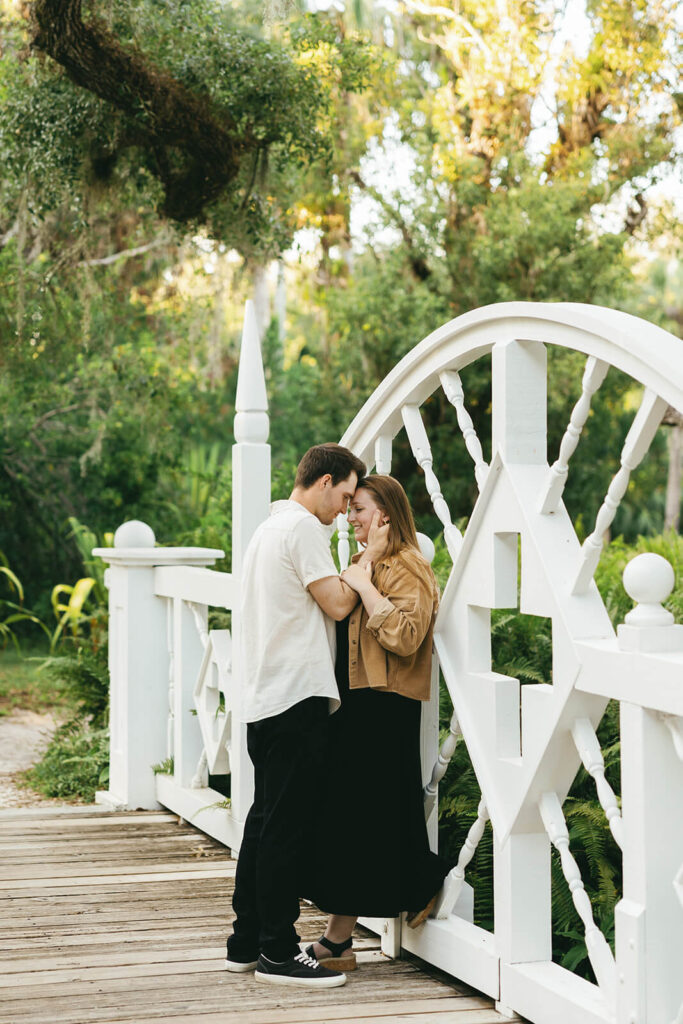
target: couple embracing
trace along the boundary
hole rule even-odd
[[[254,971],[257,981],[322,988],[342,985],[356,964],[351,935],[358,916],[393,917],[407,910],[409,926],[418,926],[427,916],[449,868],[429,847],[423,808],[420,751],[421,702],[429,699],[433,631],[439,592],[430,566],[419,551],[412,513],[403,487],[391,476],[366,474],[366,466],[348,450],[334,443],[312,447],[301,460],[290,499],[272,504],[270,517],[257,528],[246,552],[242,582],[243,720],[247,722],[247,744],[255,775],[254,801],[247,817],[236,871],[233,932],[228,939],[226,967],[233,972]],[[330,552],[330,530],[337,515],[346,511],[360,550],[349,567],[339,575]],[[309,898],[330,917],[324,935],[302,952],[296,930],[300,897]]]

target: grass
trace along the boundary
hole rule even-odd
[[[49,653],[47,646],[38,646],[31,648],[25,646],[20,654],[13,646],[0,650],[0,716],[6,715],[15,709],[25,710],[41,713],[55,710],[64,706],[64,698],[58,685],[38,669]]]

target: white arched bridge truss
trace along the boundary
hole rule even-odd
[[[395,955],[405,948],[539,1024],[683,1024],[683,629],[662,606],[673,586],[673,569],[659,556],[641,555],[628,566],[624,582],[636,606],[615,633],[593,578],[608,532],[634,472],[646,456],[669,405],[683,413],[683,341],[646,322],[622,312],[578,304],[503,303],[468,313],[439,328],[414,347],[375,390],[341,439],[378,472],[391,472],[393,438],[404,428],[453,562],[435,630],[435,650],[454,709],[449,732],[439,749],[437,700],[423,714],[425,808],[434,842],[438,786],[458,741],[465,742],[482,792],[478,813],[432,918],[414,932],[395,922],[369,922],[383,933],[383,947]],[[109,577],[112,618],[112,750],[110,791],[100,798],[118,806],[151,806],[156,799],[236,848],[250,799],[251,776],[239,716],[239,643],[231,648],[229,631],[207,630],[207,608],[233,608],[232,632],[239,630],[239,576],[243,551],[256,525],[266,515],[270,484],[267,403],[255,318],[248,303],[240,366],[233,464],[233,574],[201,568],[220,553],[199,549],[154,549],[127,523],[114,548],[97,551],[111,563]],[[612,365],[643,387],[627,437],[614,439],[621,462],[585,541],[581,545],[561,497],[593,398]],[[582,762],[595,782],[596,794],[623,855],[623,895],[616,908],[614,950],[598,926],[570,842],[562,805]],[[492,670],[491,610],[503,608],[552,620],[552,683],[526,684]],[[454,523],[440,487],[450,468],[436,463],[419,407],[438,389],[443,389],[470,456],[479,494],[463,536]],[[555,847],[580,920],[597,985],[552,963],[551,847]],[[579,400],[568,414],[560,449],[547,457],[546,430],[547,346],[560,346],[586,355]],[[494,833],[494,931],[474,926],[466,868],[490,819]],[[488,463],[469,414],[460,372],[476,360],[490,355],[492,378],[492,457]],[[608,783],[596,730],[610,698],[620,702],[622,790],[620,803]],[[231,807],[217,810],[207,774],[232,773]],[[143,750],[136,736],[136,717],[157,715],[158,729]],[[156,677],[159,692],[138,693],[140,653],[145,652],[145,678]],[[339,522],[339,560],[348,559],[348,526]],[[167,773],[150,777],[149,764],[173,758]],[[391,736],[377,737],[377,759]],[[130,573],[138,573],[135,596],[130,587]]]

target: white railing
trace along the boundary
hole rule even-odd
[[[424,708],[422,746],[425,805],[431,843],[436,844],[437,789],[460,738],[466,744],[481,790],[480,806],[433,916],[418,930],[403,929],[400,921],[365,921],[381,933],[384,952],[407,950],[494,997],[501,1010],[511,1009],[540,1024],[683,1024],[683,629],[662,606],[675,582],[670,565],[656,555],[640,555],[627,566],[623,583],[636,605],[615,634],[593,579],[607,529],[639,463],[645,458],[667,404],[683,410],[683,341],[623,313],[586,306],[509,303],[475,311],[445,325],[416,346],[378,387],[341,439],[372,467],[390,472],[393,437],[404,427],[454,562],[437,619],[434,649],[455,710],[449,732],[439,749],[437,699]],[[243,552],[254,528],[266,516],[270,482],[267,404],[255,321],[248,307],[241,354],[233,464],[233,574],[208,569],[221,551],[153,548],[153,533],[143,524],[123,524],[112,548],[97,551],[110,562],[111,783],[100,799],[116,806],[168,806],[237,850],[253,782],[239,716],[239,579]],[[583,548],[561,499],[593,396],[612,365],[643,386],[643,400],[621,450],[621,464]],[[623,896],[616,908],[614,952],[598,926],[573,849],[562,806],[581,762],[595,783],[596,795],[623,856]],[[526,685],[492,670],[490,619],[495,607],[551,618],[553,630],[553,684]],[[463,537],[454,525],[442,489],[446,467],[437,467],[419,406],[441,386],[470,453],[479,495]],[[573,349],[587,356],[580,395],[552,467],[546,456],[546,344]],[[552,963],[550,854],[554,845],[583,929],[596,985]],[[460,373],[470,362],[491,352],[493,379],[492,457],[488,464],[467,407]],[[493,831],[495,931],[473,925],[473,894],[465,873],[489,821]],[[610,698],[621,702],[621,802],[607,781],[596,729]],[[231,631],[208,629],[210,606],[232,611]],[[230,774],[230,806],[206,784],[209,776]],[[339,522],[339,558],[349,560],[348,524]],[[153,775],[151,765],[172,760],[172,773]],[[438,697],[438,667],[435,663],[433,694]]]

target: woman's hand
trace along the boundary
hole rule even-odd
[[[341,575],[342,580],[357,593],[362,594],[363,589],[369,584],[371,585],[372,569],[372,563],[368,562],[363,566],[353,564],[343,571]]]
[[[381,525],[380,520],[382,513],[378,509],[373,514],[372,521],[368,531],[368,538],[365,550],[365,555],[374,563],[384,555],[388,547],[389,541],[390,524],[388,521]]]

